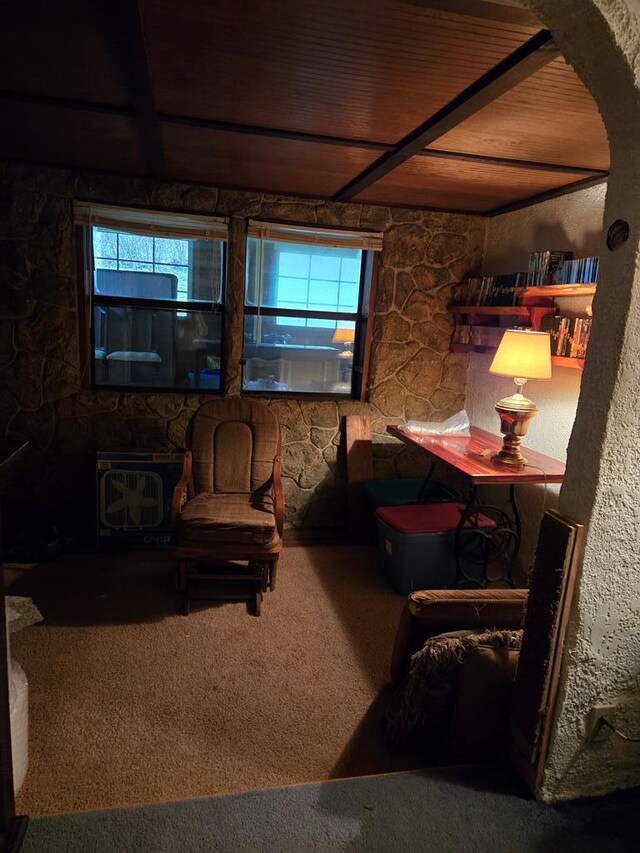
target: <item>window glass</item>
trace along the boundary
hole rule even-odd
[[[312,246],[268,240],[263,242],[256,238],[249,238],[248,243],[248,261],[246,294],[247,304],[276,308],[307,308],[311,310],[355,313],[358,309],[359,286],[363,252],[359,249]],[[260,249],[261,242],[263,248],[261,257]]]
[[[97,227],[91,229],[94,264],[92,327],[94,382],[98,387],[122,387],[218,391],[221,385],[222,327],[221,305],[224,262],[224,245],[222,241],[149,236]]]
[[[260,316],[250,315],[245,317],[245,332],[243,390],[248,391],[260,391],[329,394],[350,394],[352,386],[353,346],[356,325],[355,321],[315,320],[313,324],[304,318],[276,316]]]
[[[93,249],[95,274],[94,293],[99,294],[155,299],[166,299],[220,303],[222,298],[223,264],[223,245],[221,241],[153,237],[93,227]],[[166,280],[158,277],[155,281],[159,291],[154,294],[154,282],[141,280],[136,287],[131,278],[101,275],[100,270],[114,270],[126,272],[139,272],[170,275],[176,279],[172,294],[166,292]]]
[[[341,248],[250,237],[247,243],[246,293],[243,390],[282,393],[352,394],[354,348],[357,324],[360,320],[360,281],[364,253],[361,249]]]
[[[132,306],[94,305],[93,315],[94,349],[94,382],[101,387],[120,386],[220,390],[222,315],[218,313]]]

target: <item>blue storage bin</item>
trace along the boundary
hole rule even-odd
[[[199,380],[197,387],[209,390],[219,390],[221,381],[219,369],[214,369],[206,368],[200,371]],[[196,375],[192,370],[188,374],[189,385],[196,388]]]
[[[413,591],[423,589],[443,589],[452,587],[456,580],[457,571],[455,548],[455,532],[460,520],[460,511],[465,506],[458,502],[422,504],[382,507],[376,511],[379,546],[383,574],[392,587],[399,593],[406,595]],[[480,527],[494,527],[496,522],[486,516],[480,515],[477,520]],[[470,568],[477,573],[477,580],[482,581],[482,565],[473,567],[465,566],[466,573],[471,575]]]
[[[397,479],[369,480],[364,484],[372,507],[374,511],[380,506],[396,506],[423,503],[440,503],[460,500],[460,495],[453,488],[438,480],[427,480],[423,478],[413,478],[409,479]]]

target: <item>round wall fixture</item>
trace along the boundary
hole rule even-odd
[[[607,232],[606,243],[609,250],[612,251],[620,247],[623,243],[627,241],[629,237],[629,224],[624,220],[618,219],[612,223]]]

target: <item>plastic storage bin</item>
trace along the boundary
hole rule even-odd
[[[413,479],[396,479],[370,480],[366,482],[365,486],[369,499],[374,511],[379,507],[388,506],[396,506],[423,503],[436,503],[459,500],[460,496],[453,488],[438,480],[427,480],[421,478]]]
[[[383,573],[390,584],[398,593],[405,594],[422,589],[442,589],[452,587],[456,580],[455,532],[460,520],[460,511],[465,506],[459,502],[380,507],[376,512],[379,543]],[[483,564],[464,565],[465,571],[470,577],[482,580]],[[496,522],[481,513],[478,517],[478,526],[482,528],[494,527]],[[463,531],[462,537],[471,536],[478,537],[477,533]]]

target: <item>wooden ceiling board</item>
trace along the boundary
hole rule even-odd
[[[437,140],[430,147],[441,150],[478,154],[606,170],[609,166],[609,149],[606,131],[594,100],[569,64],[560,57]]]
[[[579,179],[575,173],[567,173],[516,168],[461,160],[415,156],[356,196],[353,201],[394,205],[457,210],[484,213],[509,204],[574,183]]]
[[[190,181],[249,189],[314,196],[328,198],[356,174],[367,166],[379,155],[373,150],[280,139],[164,123],[162,127],[166,167],[170,180]]]
[[[260,0],[182,0],[139,0],[152,83],[159,112],[257,126],[395,143],[537,32],[534,26],[451,15],[401,0],[380,0],[369,3],[358,0],[318,0],[314,2],[279,0],[278,5]]]
[[[0,107],[5,123],[0,138],[0,157],[80,168],[94,169],[134,174],[145,174],[145,163],[140,152],[136,127],[133,119],[101,113],[21,104],[0,100]]]
[[[96,12],[98,4],[81,0],[65,0],[47,3],[36,0],[16,0],[3,4],[0,31],[0,89],[23,94],[58,97],[117,106],[127,105],[126,95],[108,54]]]

